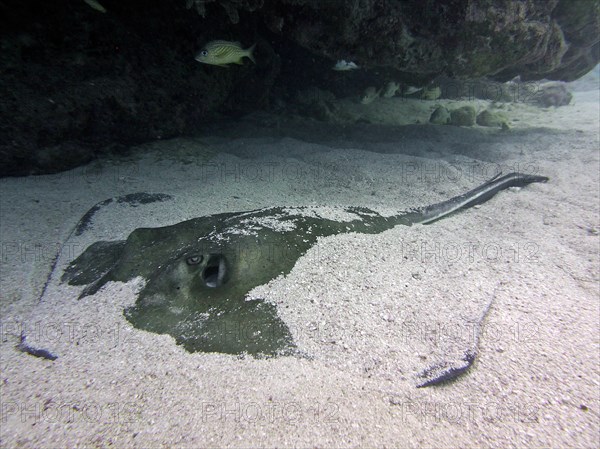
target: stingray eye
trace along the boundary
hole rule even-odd
[[[186,259],[186,263],[189,265],[197,265],[201,263],[203,259],[203,256],[201,255],[193,255],[195,256],[191,256]]]

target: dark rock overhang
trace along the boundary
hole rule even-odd
[[[330,69],[339,58],[354,61],[364,69],[355,79],[375,74],[420,87],[441,75],[458,79],[488,78],[503,82],[518,75],[523,80],[554,79],[568,81],[582,76],[599,62],[600,1],[592,0],[403,0],[170,0],[57,0],[50,2],[31,0],[5,0],[0,3],[0,140],[1,176],[57,172],[86,163],[102,152],[124,152],[129,146],[146,141],[190,134],[220,114],[239,114],[266,107],[275,100],[311,83],[337,84]],[[193,56],[205,42],[215,39],[239,40],[247,47],[257,42],[257,63],[228,69],[196,63]]]

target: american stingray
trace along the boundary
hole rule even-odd
[[[145,282],[134,305],[124,310],[125,317],[137,328],[161,334],[169,334],[188,351],[216,352],[231,354],[247,353],[258,356],[301,355],[287,326],[279,317],[275,305],[260,299],[247,298],[250,290],[292,270],[297,260],[313,246],[319,237],[351,232],[376,234],[400,225],[429,224],[456,212],[485,202],[502,190],[511,187],[522,187],[533,182],[547,182],[546,176],[512,173],[491,180],[472,190],[443,202],[386,216],[370,209],[357,207],[338,208],[339,216],[329,217],[319,209],[307,207],[291,208],[277,207],[241,212],[223,213],[195,218],[165,227],[135,229],[125,240],[101,241],[92,244],[67,266],[60,281],[73,286],[83,286],[79,298],[94,294],[110,281],[125,282],[137,277],[143,278]],[[465,371],[473,363],[476,348],[469,348],[458,365],[433,367],[422,375],[421,387],[453,378]],[[115,200],[128,203],[168,200],[168,195],[134,194]],[[107,201],[93,207],[81,220],[74,232],[82,233],[93,220],[94,213]],[[21,349],[31,354],[44,357],[43,351],[29,346],[23,337]]]

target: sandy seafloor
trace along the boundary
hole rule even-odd
[[[260,114],[208,131],[204,137],[160,142],[142,146],[128,158],[102,160],[64,174],[1,180],[1,422],[1,447],[589,447],[600,447],[599,356],[599,101],[597,92],[578,92],[571,106],[543,109],[516,104],[511,112],[511,130],[424,125],[398,127],[362,124],[343,127]],[[58,246],[85,212],[98,201],[132,192],[165,192],[176,200],[149,208],[110,207],[98,214],[93,236],[68,241],[58,268],[98,238],[121,239],[138,226],[163,226],[201,215],[282,205],[360,206],[397,211],[443,200],[480,184],[499,171],[518,170],[546,175],[550,182],[502,192],[488,202],[428,226],[398,227],[378,235],[346,234],[322,239],[285,278],[280,277],[255,292],[275,304],[298,344],[311,358],[284,357],[269,359],[186,352],[170,337],[135,330],[121,314],[124,307],[133,303],[139,283],[110,283],[97,294],[77,301],[78,289],[51,284],[41,303],[38,299]],[[468,322],[493,300],[481,337],[478,358],[471,370],[452,384],[416,389],[414,374],[453,349],[452,332],[469,333]],[[16,351],[22,330],[34,342],[60,356],[53,362]],[[392,115],[393,100],[382,103]]]

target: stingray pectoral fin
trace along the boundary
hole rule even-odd
[[[215,352],[229,354],[250,354],[256,356],[272,356],[290,354],[295,351],[293,339],[285,323],[278,317],[276,307],[269,303],[259,300],[248,301],[243,300],[225,304],[216,304],[209,312],[199,313],[185,311],[181,315],[171,314],[161,306],[152,307],[136,305],[124,311],[126,318],[137,328],[156,333],[172,335],[178,344],[182,345],[188,352]]]
[[[213,347],[213,351],[234,354],[247,353],[252,355],[271,356],[289,354],[295,347],[291,334],[287,326],[278,316],[276,306],[262,300],[243,300],[234,306],[231,311],[226,312],[217,317],[211,323],[216,332],[211,339],[217,345]]]
[[[66,282],[70,285],[82,285],[95,283],[104,277],[115,265],[119,260],[125,246],[125,241],[116,241],[110,242],[104,241],[100,241],[91,245],[66,268],[61,278],[62,283]]]
[[[447,216],[459,210],[469,208],[487,201],[499,192],[510,187],[522,187],[535,182],[544,182],[548,181],[548,177],[518,173],[511,173],[501,177],[496,177],[482,185],[464,194],[458,196],[446,201],[422,208],[415,216],[415,218],[411,218],[412,223],[419,223],[426,224],[431,223]]]

